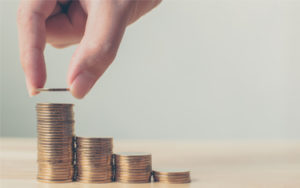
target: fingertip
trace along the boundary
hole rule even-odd
[[[40,93],[40,92],[36,90],[37,89],[30,86],[27,87],[27,88],[29,96],[31,97],[35,96]]]
[[[98,78],[94,75],[86,71],[85,71],[76,76],[76,77],[72,83],[71,82],[70,91],[71,93],[75,98],[80,99],[84,98],[86,95],[88,93],[95,83],[97,79]]]
[[[42,88],[45,82],[44,80],[40,79],[38,79],[39,81],[42,80],[42,82],[34,84],[34,81],[33,84],[30,78],[31,77],[29,77],[27,78],[26,79],[26,83],[28,94],[31,98],[32,97],[40,93],[41,92],[37,91],[37,88]]]
[[[31,98],[32,97],[40,93],[40,92],[37,91],[36,88],[34,88],[30,86],[27,84],[27,88],[28,94]]]
[[[38,95],[40,92],[34,91],[35,90],[31,91],[32,92],[28,95],[31,97]]]

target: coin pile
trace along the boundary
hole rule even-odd
[[[36,106],[37,114],[37,119],[38,127],[37,125],[38,143],[38,180],[44,182],[71,182],[73,179],[74,166],[73,163],[73,144],[74,130],[73,109],[73,105],[71,104],[38,103]]]
[[[116,153],[115,156],[115,179],[117,182],[130,183],[147,183],[151,181],[152,163],[151,154],[147,153],[132,153],[128,152],[130,153]]]
[[[90,183],[105,183],[112,182],[113,176],[112,158],[113,140],[112,138],[92,138],[76,137],[76,155],[77,177],[77,181],[81,182]]]
[[[172,183],[190,183],[190,171],[186,170],[154,170],[153,173],[154,180],[155,182]]]

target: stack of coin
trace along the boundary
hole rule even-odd
[[[154,181],[158,182],[169,183],[190,183],[190,171],[188,170],[154,170],[153,173]]]
[[[80,182],[91,183],[105,183],[112,182],[113,176],[112,158],[113,138],[92,138],[76,137],[76,156],[77,176],[76,180]]]
[[[73,179],[74,168],[73,161],[73,145],[74,130],[73,109],[73,105],[71,104],[38,103],[36,107],[37,113],[37,120],[38,124],[37,128],[38,138],[38,180],[44,182],[71,182]]]
[[[132,153],[128,152],[130,153],[116,153],[115,156],[115,180],[119,182],[128,183],[147,183],[151,181],[152,162],[151,158],[151,154],[147,153]]]

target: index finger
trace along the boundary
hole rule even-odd
[[[45,47],[46,29],[45,25],[45,21],[55,7],[56,1],[52,0],[48,1],[40,0],[23,0],[20,4],[18,12],[18,20],[17,18],[18,25],[20,56],[22,66],[25,73],[27,87],[28,89],[29,95],[34,95],[38,93],[34,89],[44,86],[46,79],[46,71],[43,53]]]

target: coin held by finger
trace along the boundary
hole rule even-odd
[[[46,91],[51,92],[59,92],[66,91],[70,91],[70,89],[68,88],[37,88],[36,91],[38,92],[42,92]]]

